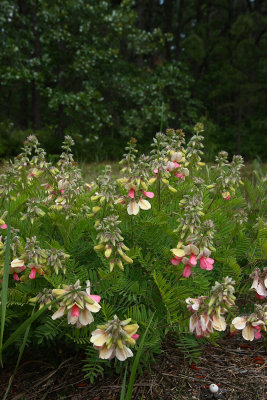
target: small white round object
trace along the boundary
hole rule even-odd
[[[219,391],[219,387],[215,384],[211,384],[209,387],[210,392],[213,393],[217,393]]]

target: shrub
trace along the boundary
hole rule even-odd
[[[265,206],[264,178],[258,169],[252,181],[240,175],[243,164],[242,156],[235,156],[228,162],[227,152],[220,152],[212,166],[203,164],[203,124],[196,124],[192,138],[186,143],[183,131],[170,129],[156,134],[150,154],[138,156],[135,139],[131,139],[121,162],[122,177],[113,179],[109,165],[93,182],[84,179],[71,151],[74,143],[70,136],[65,137],[60,158],[56,165],[49,162],[36,137],[32,135],[25,140],[23,152],[11,162],[4,165],[0,183],[0,249],[3,281],[2,300],[2,327],[5,322],[6,341],[3,346],[9,353],[19,345],[18,337],[31,322],[27,346],[55,346],[59,344],[84,349],[87,355],[84,367],[87,376],[92,380],[108,366],[120,371],[122,363],[118,362],[131,358],[141,336],[150,322],[139,364],[149,366],[155,353],[161,352],[161,343],[169,332],[175,335],[178,344],[193,360],[199,353],[199,344],[208,341],[213,342],[225,334],[228,323],[232,332],[239,328],[246,340],[258,339],[266,329],[266,305],[261,304],[267,293],[265,261],[267,256],[267,224],[264,218]],[[9,277],[6,309],[5,288],[8,273]],[[32,314],[33,305],[37,305],[38,312]],[[10,249],[10,262],[7,255]],[[7,260],[4,268],[4,255]]]

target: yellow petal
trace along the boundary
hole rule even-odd
[[[174,255],[178,257],[184,257],[185,255],[185,254],[184,250],[175,248],[171,250]]]

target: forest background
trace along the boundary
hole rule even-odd
[[[210,151],[205,155],[206,161],[213,160],[216,153],[222,149],[227,150],[230,154],[241,153],[247,161],[258,157],[266,161],[267,129],[266,99],[267,87],[267,2],[261,0],[24,0],[1,0],[0,13],[0,157],[5,158],[18,154],[25,138],[34,132],[49,154],[58,154],[63,135],[70,134],[76,141],[76,156],[83,161],[117,160],[121,157],[124,146],[131,136],[136,137],[142,150],[146,150],[162,122],[164,128],[183,128],[189,135],[191,127],[199,120],[205,124],[205,144]]]

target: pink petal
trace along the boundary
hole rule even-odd
[[[63,189],[61,189],[60,192],[62,194],[66,191]]]
[[[261,332],[257,330],[255,332],[254,330],[254,335],[255,339],[260,339],[261,337]]]
[[[181,261],[181,260],[177,258],[173,258],[170,260],[173,265],[177,266]]]
[[[203,269],[207,269],[208,265],[206,260],[204,256],[199,259],[200,263],[200,268]]]
[[[153,171],[156,175],[158,173],[158,169],[154,169]]]
[[[130,189],[129,194],[128,192],[128,197],[132,198],[133,200],[135,192],[134,189]]]
[[[195,266],[197,264],[197,260],[195,255],[193,254],[191,254],[189,261],[189,263],[193,266]]]
[[[13,275],[13,279],[16,281],[20,281],[20,279],[17,273],[14,273]]]
[[[0,226],[0,228],[4,230],[5,229],[7,229],[7,224],[4,224]]]
[[[90,295],[89,297],[95,301],[95,302],[99,303],[101,299],[102,298],[98,295]]]
[[[190,265],[186,265],[186,267],[185,267],[183,272],[183,276],[187,278],[188,277],[191,275],[191,267]]]
[[[132,339],[136,340],[141,336],[139,334],[135,334],[131,336],[132,338]]]
[[[155,197],[154,196],[154,193],[152,192],[143,191],[143,193],[146,197],[151,198]]]
[[[22,267],[19,267],[19,269],[21,272],[25,270],[27,268],[23,265]]]
[[[214,263],[214,259],[210,258],[206,258],[206,260],[209,264],[213,264]]]
[[[36,268],[32,268],[29,276],[30,279],[35,279],[36,275]]]
[[[212,270],[214,266],[212,265],[214,264],[208,263],[207,262],[207,266],[206,270],[208,271]]]
[[[72,317],[79,317],[79,309],[77,305],[76,304],[72,307],[72,311],[71,313]]]
[[[173,162],[173,163],[175,166],[175,168],[180,168],[180,164],[176,163],[178,162]]]
[[[260,296],[257,292],[256,294],[256,298],[261,300],[265,298],[265,296],[261,295]]]

